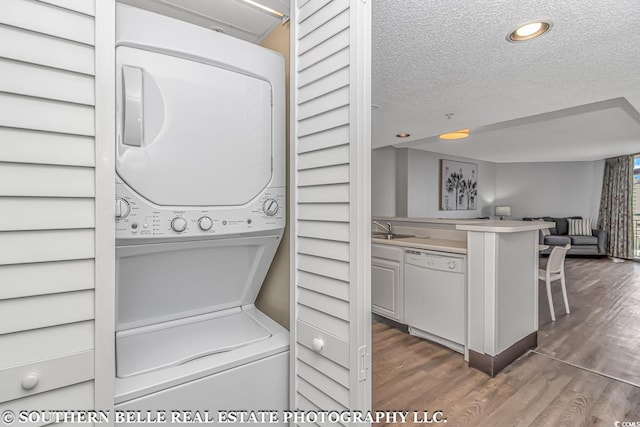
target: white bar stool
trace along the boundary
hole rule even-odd
[[[568,244],[564,247],[558,246],[554,247],[551,252],[548,259],[547,265],[545,270],[539,268],[539,280],[544,280],[546,284],[546,288],[548,300],[552,321],[556,321],[551,289],[551,282],[558,280],[560,280],[566,312],[568,315],[570,311],[567,294],[564,267],[564,263],[566,254],[572,245]]]

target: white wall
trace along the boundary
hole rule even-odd
[[[512,219],[544,215],[556,217],[580,215],[597,221],[604,165],[604,160],[588,162],[508,163],[494,163],[445,155],[414,149],[396,149],[388,148],[372,150],[372,216],[383,216],[465,218],[470,217],[493,216],[495,205],[509,205],[512,209]],[[478,209],[471,211],[439,211],[439,162],[440,158],[478,163]]]
[[[396,149],[392,147],[387,147],[379,149],[372,150],[371,162],[372,162],[371,170],[372,206],[372,216],[396,216]]]
[[[471,218],[492,215],[496,188],[496,164],[477,160],[428,152],[423,150],[409,149],[408,162],[407,203],[407,216],[412,217],[466,218]],[[476,163],[478,164],[478,187],[477,210],[444,211],[439,210],[439,167],[440,159],[444,159]]]
[[[513,219],[543,215],[557,217],[579,215],[597,220],[601,192],[604,160],[589,162],[560,162],[538,163],[503,163],[497,165],[496,203],[511,206]]]

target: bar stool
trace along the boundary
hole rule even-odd
[[[546,289],[552,321],[556,321],[551,289],[551,282],[559,280],[560,281],[566,312],[569,315],[570,311],[567,294],[564,267],[564,263],[566,254],[572,245],[568,244],[564,247],[558,246],[554,247],[551,252],[548,259],[547,265],[545,270],[539,268],[539,280],[544,280],[546,284]]]

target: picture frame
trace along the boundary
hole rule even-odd
[[[440,159],[439,184],[439,210],[444,211],[473,210],[477,210],[478,180],[478,165],[474,163],[463,162],[443,159]]]

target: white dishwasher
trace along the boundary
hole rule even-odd
[[[408,325],[410,334],[433,341],[464,354],[466,330],[466,288],[465,284],[466,256],[441,252],[405,249],[405,320]]]

